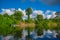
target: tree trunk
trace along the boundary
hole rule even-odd
[[[28,15],[28,22],[30,22],[30,15]]]

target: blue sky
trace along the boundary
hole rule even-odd
[[[1,9],[5,9],[14,8],[19,9],[17,8],[25,9],[29,7],[31,7],[35,10],[36,9],[37,10],[41,10],[46,11],[46,10],[59,11],[60,13],[60,4],[54,5],[49,5],[48,3],[48,5],[44,3],[39,0],[34,0],[36,1],[32,0],[34,1],[30,0],[0,0],[0,12],[1,10]]]

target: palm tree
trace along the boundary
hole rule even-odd
[[[26,8],[26,15],[28,15],[28,23],[30,20],[30,15],[32,12],[32,8],[28,8],[27,10]]]

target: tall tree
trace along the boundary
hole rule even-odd
[[[26,15],[28,15],[28,23],[30,20],[30,14],[32,14],[32,8],[27,8],[26,11]]]

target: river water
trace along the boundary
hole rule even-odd
[[[44,31],[42,36],[37,36],[37,34],[34,30],[30,33],[30,38],[31,36],[32,40],[60,40],[60,38],[58,38],[56,37],[57,33],[54,31],[49,31],[51,30]],[[4,38],[1,34],[0,39],[1,40],[14,40],[14,37],[10,35],[5,37]],[[21,40],[26,40],[26,37],[28,34],[27,30],[23,30],[22,35],[23,33]],[[60,36],[60,35],[59,34],[59,36]]]

